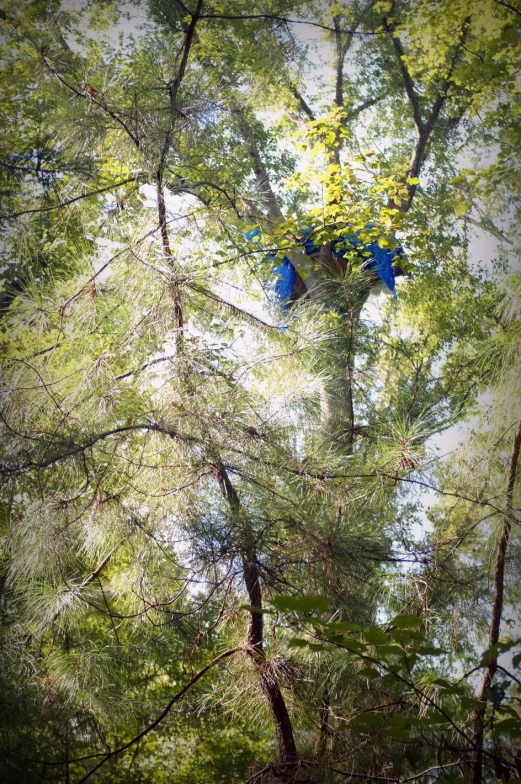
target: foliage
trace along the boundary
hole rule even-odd
[[[2,781],[223,782],[235,781],[340,782],[349,777],[378,781],[521,779],[519,580],[519,305],[519,19],[517,5],[490,0],[313,3],[295,0],[165,2],[9,2],[2,6],[2,135],[0,161],[4,293],[0,298],[0,342],[3,366],[0,452],[1,510]],[[383,300],[363,258],[348,247],[344,263],[334,260],[330,247],[348,228],[391,249],[402,242],[407,254],[398,269],[398,298]],[[269,252],[291,257],[298,274],[299,295],[283,313],[272,291]],[[310,225],[319,254],[305,255],[298,237]],[[475,247],[487,237],[499,243],[490,253]],[[247,242],[244,231],[260,228],[260,242]]]

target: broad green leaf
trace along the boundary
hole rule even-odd
[[[423,621],[421,617],[414,615],[401,614],[394,617],[389,623],[389,625],[401,628],[414,628],[422,625]]]
[[[506,735],[510,737],[517,738],[521,737],[521,719],[509,718],[494,723],[494,727],[495,731],[501,734]]]
[[[326,611],[330,608],[330,602],[326,599],[322,597],[314,595],[302,596],[279,595],[274,597],[271,601],[275,608],[282,611],[292,611],[306,613],[319,610]]]
[[[389,643],[389,637],[383,630],[378,627],[374,626],[367,630],[364,630],[363,635],[365,639],[369,644],[377,646],[382,645]]]

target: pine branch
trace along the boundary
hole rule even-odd
[[[175,704],[180,701],[191,688],[211,669],[223,660],[230,657],[243,650],[241,647],[236,647],[223,652],[215,657],[209,664],[204,667],[195,675],[188,682],[177,694],[173,696],[165,708],[156,719],[130,741],[116,749],[108,753],[104,754],[103,759],[96,765],[84,776],[79,780],[78,784],[83,784],[100,768],[111,759],[125,751],[133,746],[157,727],[165,718],[169,713]],[[100,754],[95,754],[69,761],[69,763],[76,762],[101,756]]]
[[[30,460],[20,465],[14,465],[0,464],[0,473],[7,476],[20,474],[37,469],[44,469],[82,453],[99,443],[111,437],[141,430],[160,433],[173,439],[180,440],[186,443],[199,443],[195,436],[183,435],[171,428],[167,428],[155,423],[144,423],[122,426],[97,434],[82,444],[71,445],[66,442],[58,443],[52,440],[46,443],[41,438],[31,437],[25,434],[18,432],[8,424],[3,416],[2,420],[9,431],[18,437],[36,442],[43,445],[46,451],[60,447],[64,448],[62,452],[48,457],[39,461]]]
[[[139,137],[131,131],[127,124],[122,120],[118,113],[108,108],[105,101],[86,91],[78,89],[68,82],[57,70],[45,53],[43,49],[38,49],[44,63],[48,69],[58,80],[65,87],[76,96],[93,103],[99,107],[115,121],[127,134],[138,150],[141,149]]]
[[[203,295],[225,307],[235,314],[245,318],[253,323],[269,329],[278,331],[281,328],[277,325],[273,325],[266,322],[254,315],[223,299],[209,290],[198,284],[188,284],[188,287],[194,291]]]
[[[107,192],[114,189],[130,183],[140,182],[140,177],[132,177],[121,181],[86,193],[57,204],[39,208],[34,208],[4,215],[0,215],[0,220],[7,220],[16,218],[24,215],[38,213],[47,212],[63,208],[84,199]]]

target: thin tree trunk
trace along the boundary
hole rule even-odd
[[[521,446],[521,422],[519,422],[518,429],[515,435],[509,464],[506,494],[506,514],[499,542],[497,547],[494,572],[494,590],[492,611],[489,634],[489,648],[498,644],[504,600],[505,563],[511,528],[511,516],[513,508],[513,496]],[[473,734],[474,755],[472,764],[471,777],[472,784],[481,784],[482,780],[484,725],[487,698],[493,679],[498,667],[498,658],[496,654],[486,667],[478,697],[479,701],[483,703],[476,713]]]
[[[176,354],[181,355],[183,348],[183,335],[184,321],[177,266],[172,253],[170,243],[167,224],[165,199],[164,190],[162,182],[162,173],[158,170],[157,177],[157,194],[158,216],[159,225],[164,255],[167,261],[171,267],[174,275],[172,296],[174,304],[174,315],[176,331],[175,340]]]
[[[172,253],[168,231],[163,178],[176,124],[177,103],[179,91],[185,74],[191,49],[197,38],[196,33],[196,26],[199,20],[204,0],[197,0],[195,11],[185,29],[185,38],[180,61],[175,77],[168,85],[170,113],[169,127],[166,133],[156,174],[157,192],[158,218],[164,255],[173,272],[173,289],[174,315],[176,330],[175,340],[176,352],[179,356],[183,353],[184,324],[183,309],[180,291],[179,270]]]
[[[329,677],[327,677],[324,686],[322,696],[322,706],[320,712],[319,750],[319,757],[327,762],[331,761],[332,744],[333,734],[330,722],[331,720],[331,713],[329,683]]]
[[[295,774],[297,769],[298,757],[291,720],[280,686],[267,665],[263,648],[263,624],[261,579],[256,556],[255,545],[244,528],[244,513],[237,493],[223,465],[216,461],[213,465],[214,472],[222,493],[229,506],[239,531],[242,530],[241,542],[244,581],[250,607],[247,635],[248,654],[256,669],[258,675],[260,688],[270,710],[278,743],[281,767],[278,773],[283,780],[296,781]]]

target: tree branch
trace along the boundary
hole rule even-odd
[[[334,35],[336,58],[335,91],[335,103],[337,107],[342,108],[344,100],[343,89],[343,72],[345,57],[353,38],[353,34],[347,35],[347,41],[343,41],[340,25],[340,17],[336,14],[333,19],[335,33]]]
[[[104,758],[83,777],[79,780],[78,784],[83,784],[103,765],[111,759],[120,754],[134,745],[158,726],[168,714],[175,704],[177,702],[182,699],[187,692],[193,687],[198,680],[202,677],[212,668],[223,660],[243,650],[241,647],[235,647],[220,654],[204,667],[175,695],[171,699],[159,716],[141,732],[130,741],[122,746],[104,755]]]
[[[114,120],[118,124],[123,128],[138,150],[140,150],[140,141],[137,135],[135,135],[117,113],[106,106],[105,102],[95,96],[78,89],[63,78],[46,55],[40,48],[39,52],[47,68],[58,80],[64,86],[77,96],[98,106]]]
[[[300,92],[295,86],[291,85],[290,89],[293,95],[297,99],[300,108],[307,116],[311,121],[315,121],[316,117],[313,111]]]
[[[24,215],[37,213],[48,212],[54,210],[63,208],[71,204],[92,196],[101,194],[130,183],[139,182],[140,178],[138,177],[131,177],[116,183],[94,190],[88,192],[65,201],[58,204],[45,207],[28,209],[5,215],[0,215],[0,220],[7,220],[16,218]]]
[[[201,12],[203,4],[203,0],[197,0],[196,8],[194,12],[191,16],[191,20],[186,31],[185,41],[183,49],[183,53],[180,65],[172,86],[172,90],[175,96],[176,96],[185,73],[190,51],[194,41],[195,28],[201,16]]]
[[[353,108],[345,117],[342,124],[347,125],[364,111],[377,103],[382,100],[386,96],[382,95],[374,98],[368,99],[358,106]]]
[[[236,533],[242,541],[240,545],[244,579],[250,607],[247,637],[248,645],[247,652],[256,667],[261,690],[270,710],[278,743],[281,764],[291,766],[299,760],[291,721],[284,697],[276,679],[266,666],[263,645],[263,625],[261,580],[255,545],[250,532],[244,529],[244,514],[238,494],[222,462],[218,459],[211,461],[212,468],[224,499],[228,503],[236,529]],[[287,770],[280,770],[281,777],[285,780],[295,782],[294,774]]]
[[[460,39],[455,48],[446,77],[433,104],[427,120],[423,122],[419,100],[413,81],[403,59],[404,51],[400,40],[393,36],[393,43],[397,53],[405,89],[411,103],[416,130],[418,138],[415,148],[412,154],[407,173],[407,178],[418,178],[426,156],[427,146],[447,97],[447,90],[451,83],[451,78],[468,30],[470,17],[464,20],[461,30]],[[407,212],[411,207],[417,188],[417,183],[411,184],[407,182],[406,187],[408,194],[406,200],[401,202],[399,208],[401,212]]]
[[[405,89],[411,105],[415,126],[419,137],[421,137],[424,127],[418,95],[416,91],[415,85],[404,60],[405,53],[400,39],[396,36],[392,35],[392,39],[396,54]],[[386,29],[391,34],[391,29],[387,24]]]
[[[516,245],[498,228],[490,221],[486,219],[479,221],[466,214],[460,218],[465,222],[470,224],[492,235],[499,241],[507,244],[512,247]]]
[[[270,221],[275,222],[283,218],[282,212],[270,184],[270,179],[257,146],[252,127],[246,118],[242,107],[238,108],[236,107],[233,112],[237,118],[240,132],[246,146],[247,151],[252,161],[260,198],[267,211]]]
[[[503,0],[494,0],[495,3],[504,7],[510,10],[516,14],[520,16],[521,16],[521,11],[516,8]]]
[[[375,36],[387,34],[388,30],[376,30],[368,31],[336,29],[327,25],[304,20],[292,19],[274,14],[246,14],[242,15],[224,14],[201,14],[200,19],[222,19],[243,21],[262,19],[277,21],[287,24],[298,24],[312,26],[330,32],[348,36]]]
[[[197,439],[193,436],[185,435],[181,436],[176,430],[166,428],[156,423],[143,423],[123,426],[98,434],[83,444],[72,446],[61,454],[54,455],[38,462],[30,461],[22,465],[11,467],[5,464],[0,464],[0,474],[13,475],[36,469],[43,469],[81,453],[102,441],[112,436],[141,430],[157,432],[168,436],[174,439],[179,439],[189,443],[197,443]],[[41,439],[30,437],[13,430],[4,419],[4,423],[11,432],[20,437],[40,442]],[[53,442],[43,445],[47,450],[53,447]]]

